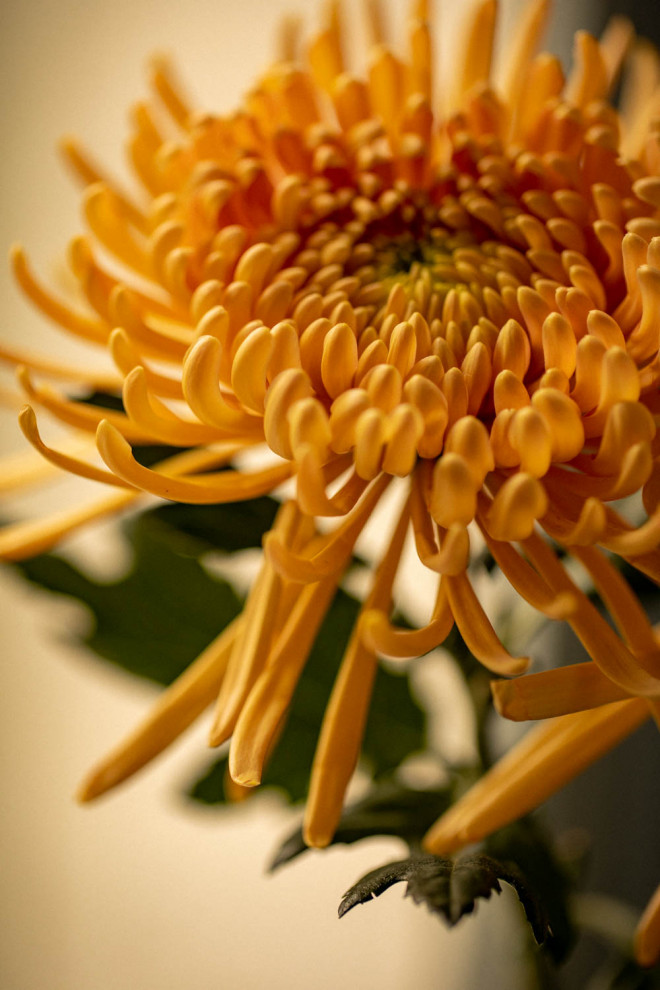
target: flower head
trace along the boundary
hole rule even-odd
[[[241,785],[257,784],[321,621],[349,562],[356,539],[392,480],[400,479],[401,505],[345,655],[321,731],[306,816],[306,839],[315,846],[330,842],[359,750],[378,655],[414,658],[442,643],[455,623],[473,655],[496,674],[520,674],[528,660],[511,656],[492,627],[469,580],[470,531],[481,534],[500,569],[518,594],[543,614],[569,622],[592,657],[589,664],[542,677],[562,689],[527,691],[544,716],[595,708],[562,728],[568,744],[573,728],[598,744],[654,711],[660,691],[660,656],[654,632],[609,555],[620,556],[657,581],[659,573],[660,473],[656,427],[660,405],[660,133],[653,122],[658,90],[647,101],[643,73],[632,71],[625,114],[607,101],[632,37],[627,23],[615,22],[600,42],[580,32],[568,80],[555,56],[535,54],[547,13],[547,0],[533,0],[494,72],[495,0],[476,4],[451,78],[437,73],[427,4],[418,0],[402,53],[384,42],[377,5],[370,5],[373,45],[364,77],[345,63],[339,5],[303,54],[289,32],[285,52],[228,118],[190,112],[162,63],[154,71],[155,98],[176,134],[168,140],[147,105],[136,111],[130,158],[143,190],[139,206],[102,177],[75,144],[67,146],[68,159],[87,185],[84,210],[91,235],[73,242],[70,263],[90,306],[84,313],[57,299],[35,280],[21,251],[13,256],[18,280],[35,304],[69,332],[110,350],[120,376],[124,413],[79,404],[34,380],[48,373],[94,383],[99,379],[13,353],[28,400],[78,429],[94,432],[105,468],[43,444],[31,405],[20,416],[25,435],[44,456],[65,469],[114,487],[92,507],[6,529],[0,547],[8,558],[44,549],[83,522],[131,504],[144,492],[186,503],[216,503],[253,498],[295,478],[295,493],[284,502],[264,545],[263,565],[243,611],[165,695],[148,722],[90,777],[82,796],[92,797],[128,776],[159,751],[218,695],[211,742],[232,738],[229,770]],[[438,593],[432,616],[421,630],[400,629],[391,623],[392,589],[408,531]],[[568,574],[558,547],[586,567],[620,631],[616,633]],[[182,451],[149,469],[137,461],[132,446],[165,443]],[[473,833],[447,819],[428,840],[435,849],[466,841]],[[223,469],[248,447],[268,452],[258,467]],[[500,699],[525,697],[525,679],[498,688]],[[641,491],[646,515],[623,504]]]

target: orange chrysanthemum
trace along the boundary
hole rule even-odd
[[[614,553],[657,581],[660,571],[660,460],[656,426],[660,412],[660,143],[659,58],[647,48],[634,56],[620,115],[607,100],[632,39],[628,24],[615,22],[601,41],[578,33],[574,68],[566,81],[557,58],[535,54],[547,12],[547,0],[532,0],[496,76],[492,69],[496,0],[477,4],[452,79],[437,79],[426,2],[415,3],[405,56],[384,46],[377,5],[370,6],[374,46],[364,80],[344,64],[339,7],[302,55],[290,33],[286,51],[229,118],[191,113],[162,64],[154,72],[155,97],[177,134],[168,140],[145,105],[136,112],[130,157],[142,187],[141,206],[119,193],[72,144],[67,157],[86,184],[85,212],[92,236],[73,242],[70,263],[90,306],[83,314],[37,284],[21,251],[14,253],[16,277],[34,303],[70,333],[110,350],[122,379],[123,414],[81,404],[34,380],[51,374],[108,387],[112,380],[3,352],[24,367],[19,377],[30,402],[79,430],[94,431],[105,469],[43,444],[31,405],[20,414],[24,434],[44,456],[65,469],[114,487],[94,505],[4,530],[0,550],[9,559],[40,551],[91,519],[132,504],[145,492],[181,502],[216,503],[252,498],[296,479],[265,542],[263,565],[242,614],[163,696],[154,714],[87,780],[82,797],[91,798],[126,778],[166,746],[218,695],[211,744],[231,739],[230,773],[240,785],[257,785],[316,633],[351,557],[354,543],[392,479],[400,479],[401,505],[331,695],[313,768],[304,834],[312,846],[330,842],[357,758],[378,655],[412,658],[442,643],[454,623],[475,656],[496,674],[520,674],[528,660],[509,655],[484,613],[469,579],[470,529],[478,530],[514,590],[542,614],[569,622],[591,656],[590,663],[497,685],[496,696],[505,715],[560,718],[528,739],[441,820],[427,838],[431,850],[454,849],[531,807],[659,707],[659,644],[636,598],[610,559]],[[437,577],[437,601],[428,625],[412,632],[391,624],[392,587],[409,530],[422,563]],[[568,574],[558,548],[585,567],[619,630],[618,635]],[[660,952],[660,905],[656,897],[640,930],[639,957],[648,963]],[[149,469],[134,458],[131,446],[164,443],[183,451]],[[269,453],[258,468],[219,470],[249,447]],[[337,520],[333,529],[317,528],[317,516]],[[631,497],[641,492],[647,516]]]

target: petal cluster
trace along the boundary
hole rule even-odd
[[[536,53],[548,10],[546,0],[533,0],[495,66],[495,0],[476,4],[451,74],[436,63],[427,5],[421,0],[413,9],[403,52],[387,46],[377,5],[370,5],[372,42],[366,71],[353,71],[344,56],[341,10],[333,4],[326,25],[305,49],[289,31],[283,53],[229,117],[191,111],[163,63],[153,68],[154,102],[135,108],[129,155],[141,192],[129,199],[72,142],[66,157],[83,182],[87,234],[71,243],[70,264],[85,301],[85,310],[54,295],[36,279],[21,249],[14,252],[15,277],[35,305],[67,332],[112,354],[117,376],[76,369],[4,349],[0,356],[21,366],[18,378],[30,404],[20,415],[24,435],[48,462],[112,488],[86,507],[7,527],[0,535],[0,552],[9,559],[43,550],[92,519],[121,510],[148,494],[199,505],[249,499],[294,483],[264,544],[263,565],[242,614],[164,696],[152,717],[86,782],[84,797],[93,797],[127,777],[172,740],[217,697],[211,744],[231,739],[230,772],[241,786],[257,785],[321,621],[350,561],[356,540],[390,484],[401,487],[400,507],[350,641],[323,723],[310,788],[305,837],[314,846],[330,842],[359,752],[378,655],[413,658],[441,644],[455,624],[472,653],[497,675],[521,674],[528,660],[509,655],[478,600],[470,578],[470,542],[478,531],[514,590],[541,613],[570,623],[592,659],[587,664],[495,684],[497,704],[509,718],[556,717],[443,818],[427,840],[433,850],[456,848],[526,810],[649,715],[658,715],[660,656],[657,637],[611,557],[620,557],[657,582],[660,572],[660,133],[656,120],[660,63],[647,49],[636,56],[630,26],[615,21],[601,41],[580,32],[568,79],[556,57]],[[420,630],[401,629],[391,622],[393,587],[408,534],[438,590],[433,614]],[[34,407],[87,434],[104,464],[76,448],[53,450],[40,436]],[[122,392],[123,411],[111,413],[43,383],[48,378]],[[613,629],[564,567],[569,557],[586,569],[617,628]],[[181,451],[147,469],[133,451],[144,444],[166,444]],[[632,66],[620,114],[608,100],[628,52]],[[235,465],[236,456],[253,447],[264,454],[249,470]],[[641,936],[645,961],[658,952],[660,938]],[[657,932],[657,904],[643,930]]]

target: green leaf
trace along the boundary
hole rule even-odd
[[[184,504],[168,504],[160,506],[148,513],[154,518],[192,537],[198,542],[201,552],[212,548],[232,552],[261,546],[263,536],[272,526],[280,504],[275,499],[265,496],[244,502],[205,506],[196,506]]]
[[[546,947],[556,962],[562,962],[567,956],[575,943],[575,934],[571,920],[568,906],[572,890],[566,871],[556,858],[544,834],[535,819],[527,817],[492,834],[483,844],[482,850],[499,861],[511,864],[524,875],[544,905],[553,935],[547,940]]]
[[[84,395],[75,397],[74,400],[86,405],[90,405],[113,411],[125,412],[122,397],[118,394],[114,394],[98,390],[93,390]]]
[[[224,803],[228,800],[225,790],[225,776],[228,766],[227,758],[225,757],[211,763],[207,770],[187,788],[186,795],[194,800],[203,804],[212,805]]]
[[[478,898],[489,899],[493,891],[501,893],[501,880],[513,886],[522,904],[537,942],[541,945],[551,933],[542,903],[531,889],[522,873],[508,864],[504,864],[487,855],[464,855],[453,860],[434,856],[417,856],[387,864],[365,875],[345,894],[339,908],[340,918],[353,908],[378,896],[395,883],[407,881],[406,896],[410,895],[417,904],[425,904],[430,910],[443,918],[452,927],[465,915],[473,912]]]
[[[133,673],[163,684],[171,683],[240,610],[241,603],[231,586],[225,581],[209,575],[198,561],[182,553],[178,534],[145,513],[135,518],[126,528],[134,555],[132,566],[124,577],[112,583],[99,583],[57,554],[44,554],[16,565],[29,580],[51,591],[77,598],[89,608],[93,617],[92,630],[80,640],[95,653]]]
[[[393,780],[386,780],[372,787],[366,797],[348,807],[343,813],[331,844],[350,844],[369,837],[386,835],[399,837],[412,846],[418,845],[423,836],[433,823],[447,808],[450,802],[450,788],[418,790],[405,787]],[[269,868],[273,871],[308,850],[303,838],[302,829],[298,828],[283,841]]]
[[[362,755],[376,778],[399,766],[410,754],[426,748],[425,717],[411,694],[408,675],[401,671],[380,666],[377,674],[363,744]]]
[[[359,611],[359,602],[341,590],[335,597],[323,623],[294,696],[284,730],[265,770],[262,785],[283,789],[290,801],[300,801],[306,796],[313,757],[323,716],[344,651]],[[363,744],[362,757],[375,777],[381,776],[395,768],[408,754],[425,747],[425,716],[411,696],[407,675],[379,668]],[[227,760],[225,756],[211,765],[189,790],[190,797],[205,803],[219,803],[225,800],[223,785]]]

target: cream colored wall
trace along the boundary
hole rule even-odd
[[[62,630],[85,619],[77,609],[35,592],[4,571],[0,575],[2,750],[2,883],[0,985],[6,990],[217,990],[258,990],[263,987],[328,990],[347,985],[383,989],[450,990],[475,985],[470,976],[475,941],[485,947],[503,916],[497,905],[483,906],[478,919],[450,935],[436,920],[402,900],[401,888],[338,923],[335,910],[341,893],[364,871],[405,853],[397,842],[382,841],[307,857],[271,879],[263,876],[263,866],[281,834],[291,828],[298,816],[273,799],[256,800],[228,814],[183,804],[176,789],[196,765],[205,739],[203,726],[157,766],[96,806],[80,809],[70,797],[87,766],[139,719],[154,695],[150,688],[61,644]],[[62,132],[76,132],[101,160],[120,172],[127,106],[145,94],[144,60],[153,50],[172,50],[203,104],[228,110],[255,70],[267,63],[281,2],[209,0],[112,0],[30,0],[4,6],[0,61],[0,109],[2,116],[0,251],[16,238],[24,241],[41,273],[58,277],[61,248],[79,229],[78,198],[52,150]],[[28,309],[1,266],[2,338],[89,359]],[[112,530],[104,526],[98,538],[78,537],[70,545],[97,562],[112,545]],[[7,451],[24,447],[11,415],[2,417],[3,445]],[[504,940],[491,970],[491,986],[517,948]],[[57,496],[48,492],[44,501],[51,509]]]

